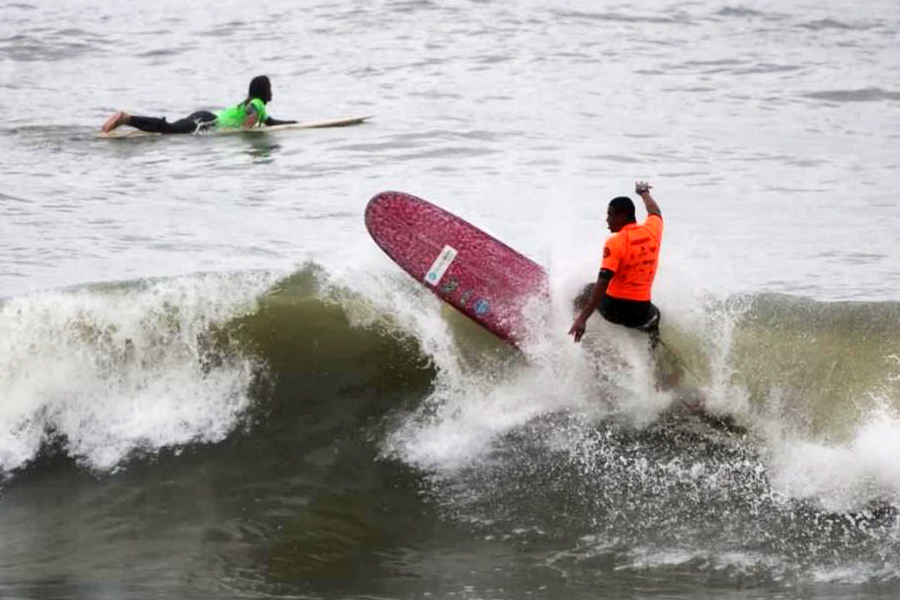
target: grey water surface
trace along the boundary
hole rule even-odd
[[[0,598],[895,598],[900,592],[900,209],[900,5],[896,1],[575,3],[551,0],[208,3],[44,0],[0,3],[0,175]],[[517,353],[450,311],[394,266],[369,239],[362,220],[367,199],[388,188],[414,193],[460,215],[547,267],[555,303],[530,344]],[[597,273],[609,198],[631,193],[636,179],[651,181],[667,223],[654,299],[663,311],[663,336],[689,371],[677,390],[658,390],[643,340],[593,319],[582,347],[571,344],[569,298]],[[375,115],[362,126],[249,135],[99,139],[94,134],[115,109],[173,119],[237,103],[258,73],[273,80],[272,116],[305,120]],[[678,409],[686,396],[742,426],[733,432]]]

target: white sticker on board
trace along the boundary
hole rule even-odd
[[[437,285],[457,255],[457,251],[449,245],[445,245],[440,253],[424,277],[425,282],[433,286]]]

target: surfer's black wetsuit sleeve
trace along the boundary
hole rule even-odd
[[[269,117],[264,121],[265,126],[286,125],[291,124],[295,124],[299,121],[293,120],[279,120]]]

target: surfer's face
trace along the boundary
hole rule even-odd
[[[619,231],[627,222],[626,216],[616,210],[612,207],[608,207],[607,216],[607,222],[609,230],[614,233]]]

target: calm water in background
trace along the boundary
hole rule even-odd
[[[582,5],[560,2],[406,2],[217,4],[58,2],[1,4],[0,61],[4,114],[0,166],[0,470],[0,593],[12,597],[447,597],[468,598],[897,596],[900,404],[900,213],[897,209],[900,151],[900,5],[893,1],[726,4],[718,2]],[[362,216],[367,199],[384,188],[409,191],[450,209],[547,266],[558,302],[523,362],[432,300],[381,254],[365,232]],[[691,366],[710,407],[737,416],[752,432],[741,439],[666,415],[674,395],[654,391],[640,341],[595,322],[587,350],[569,342],[567,298],[596,274],[608,198],[632,191],[634,179],[651,179],[668,224],[655,298],[667,317],[667,335]],[[241,101],[250,77],[264,72],[274,81],[273,117],[308,119],[375,114],[366,126],[248,136],[99,140],[92,134],[115,109],[174,118]]]

